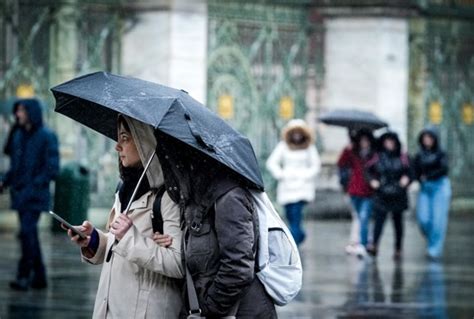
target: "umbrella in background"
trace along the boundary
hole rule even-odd
[[[319,121],[329,125],[332,125],[345,127],[351,130],[355,130],[365,128],[372,130],[383,128],[388,126],[388,124],[370,112],[354,110],[349,110],[340,109],[323,113],[318,119]]]
[[[117,135],[116,131],[117,115],[120,113],[141,121],[199,151],[217,161],[241,176],[257,189],[264,190],[263,181],[255,154],[249,140],[231,127],[214,113],[183,91],[135,78],[115,75],[104,72],[97,72],[80,77],[59,85],[51,89],[56,99],[56,111],[65,115],[115,140]],[[187,123],[182,126],[176,123]]]

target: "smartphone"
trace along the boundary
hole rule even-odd
[[[87,237],[83,232],[79,231],[76,227],[72,225],[61,217],[53,212],[54,211],[49,211],[49,214],[53,216],[56,220],[63,224],[67,229],[71,229],[71,230],[75,235],[79,235],[81,239],[86,239]]]

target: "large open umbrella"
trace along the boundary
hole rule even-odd
[[[344,109],[337,109],[325,113],[321,115],[318,119],[325,124],[346,127],[350,129],[357,129],[366,128],[372,130],[374,130],[388,126],[388,124],[370,112],[356,110]]]
[[[145,123],[164,133],[185,143],[189,146],[212,158],[243,177],[258,189],[263,190],[264,186],[256,157],[253,149],[249,140],[231,127],[214,113],[192,98],[186,92],[150,82],[130,77],[119,76],[104,72],[97,72],[70,80],[51,89],[56,99],[56,106],[55,110],[115,140],[117,117],[119,113],[129,116]]]

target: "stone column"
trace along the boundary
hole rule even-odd
[[[207,53],[207,3],[203,0],[189,1],[179,0],[169,1],[166,5],[158,6],[159,2],[164,2],[156,0],[156,6],[152,6],[142,11],[137,10],[136,16],[139,21],[124,35],[122,45],[122,73],[188,91],[191,96],[204,103],[206,98],[207,65],[206,61]]]
[[[78,36],[77,21],[79,18],[77,4],[77,0],[66,0],[61,2],[53,17],[55,21],[51,24],[50,31],[50,50],[49,81],[50,87],[71,79],[76,75],[76,69],[78,49]],[[57,133],[60,140],[62,161],[66,161],[75,159],[79,133],[79,127],[75,122],[63,116],[55,116],[54,120],[51,124]]]
[[[325,59],[325,82],[323,94],[321,111],[326,111],[337,108],[359,109],[373,112],[388,122],[391,128],[400,134],[401,139],[405,145],[406,139],[408,75],[408,21],[404,18],[380,18],[364,17],[358,18],[344,17],[326,20]],[[339,128],[322,126],[321,132],[326,151],[338,154],[348,142],[347,131]]]

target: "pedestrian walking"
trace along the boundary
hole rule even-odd
[[[359,218],[356,211],[352,205],[350,196],[348,193],[348,189],[349,183],[351,176],[351,168],[344,166],[338,166],[339,182],[343,191],[344,199],[346,205],[350,208],[351,220],[351,224],[349,238],[349,243],[345,247],[345,251],[349,254],[353,254],[357,255],[361,251],[360,242],[360,229]],[[354,144],[354,141],[357,130],[353,129],[348,129],[350,143],[344,148],[339,158],[339,159],[350,155]]]
[[[153,232],[152,223],[153,206],[157,197],[157,191],[163,184],[163,177],[161,167],[156,156],[152,161],[139,187],[127,214],[124,214],[149,157],[155,150],[156,143],[152,127],[129,117],[119,116],[118,125],[118,140],[115,148],[119,156],[119,165],[122,184],[115,196],[115,201],[109,216],[105,231],[98,230],[87,220],[77,228],[88,236],[85,240],[68,230],[68,235],[80,246],[83,260],[92,264],[103,264],[94,307],[93,318],[177,318],[182,305],[181,286],[181,279],[184,275],[181,257],[181,244],[182,232],[180,226],[180,209],[165,192],[158,203],[163,219],[163,231],[167,236]],[[162,244],[157,245],[154,240]]]
[[[0,182],[0,191],[9,186],[11,195],[11,208],[18,211],[20,226],[21,257],[18,266],[16,279],[9,284],[12,289],[25,291],[29,288],[42,289],[47,287],[47,278],[45,266],[43,262],[37,227],[42,211],[50,210],[50,182],[54,180],[59,170],[59,158],[57,135],[43,124],[42,111],[40,103],[37,99],[23,99],[15,102],[14,109],[18,127],[12,132],[5,148],[6,153],[10,155],[10,168]]]
[[[370,130],[360,129],[356,134],[352,148],[342,153],[338,161],[338,167],[341,169],[350,169],[351,173],[347,187],[347,191],[350,196],[352,205],[356,211],[359,224],[360,233],[358,237],[360,238],[360,245],[355,247],[355,254],[362,257],[366,254],[366,248],[368,243],[369,227],[372,210],[372,195],[373,191],[366,179],[366,165],[374,156],[374,138]]]
[[[186,292],[188,303],[181,313],[181,318],[186,318],[190,311],[199,311],[192,306],[198,305],[202,316],[208,318],[219,318],[225,316],[235,316],[239,318],[276,318],[276,311],[273,301],[256,275],[258,268],[256,257],[259,239],[258,224],[258,217],[249,189],[253,187],[243,176],[232,171],[219,162],[207,156],[201,151],[188,146],[187,144],[157,130],[155,134],[157,141],[157,152],[164,172],[166,188],[170,190],[171,197],[183,207],[185,231],[185,263],[188,271]]]
[[[442,257],[444,241],[448,223],[448,219],[451,196],[451,187],[448,175],[448,159],[447,154],[440,148],[438,135],[434,129],[428,128],[420,132],[418,141],[420,148],[414,159],[414,166],[415,176],[420,184],[420,189],[417,204],[417,217],[420,228],[427,241],[427,254],[429,258],[436,259]]]
[[[375,219],[373,242],[367,249],[369,254],[376,256],[378,252],[378,246],[386,217],[391,212],[393,221],[395,237],[395,251],[393,256],[395,260],[401,259],[402,255],[403,225],[403,211],[408,208],[408,203],[407,188],[410,183],[410,164],[408,156],[402,152],[401,145],[398,136],[395,132],[385,132],[379,139],[380,152],[367,163],[367,172],[371,187],[375,190],[373,201],[373,211]]]
[[[315,199],[316,179],[321,167],[319,155],[316,148],[313,143],[314,138],[312,133],[306,122],[300,119],[295,119],[290,121],[284,128],[282,132],[282,139],[273,150],[266,163],[267,168],[274,178],[278,181],[277,192],[277,202],[284,207],[291,232],[297,244],[301,244],[305,238],[305,233],[302,226],[304,205]]]

